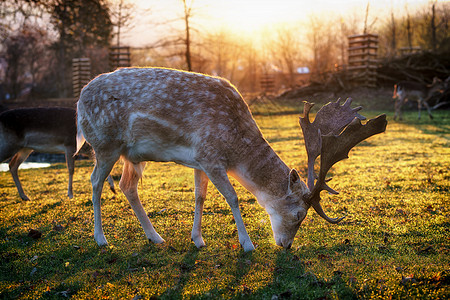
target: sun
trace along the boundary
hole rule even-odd
[[[287,5],[281,6],[279,1],[264,1],[266,0],[254,1],[230,0],[228,1],[218,1],[209,7],[209,13],[214,17],[216,24],[217,24],[239,30],[241,32],[252,33],[277,24],[297,20],[301,15],[302,11],[301,6],[298,1],[281,1]]]

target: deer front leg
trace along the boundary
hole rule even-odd
[[[33,150],[27,149],[22,149],[14,155],[11,160],[9,164],[9,169],[12,176],[20,197],[21,197],[22,200],[26,200],[26,201],[30,200],[23,190],[21,183],[18,176],[18,169],[21,163],[24,162]]]
[[[225,198],[231,209],[238,231],[239,241],[245,252],[249,251],[253,251],[255,248],[247,232],[240,212],[238,200],[237,195],[228,178],[226,171],[223,169],[216,168],[210,171],[205,171],[207,175],[211,181]]]
[[[195,206],[194,221],[191,236],[192,241],[194,242],[197,248],[205,247],[206,245],[202,237],[201,228],[201,223],[203,212],[204,203],[206,196],[208,183],[209,179],[203,171],[195,169],[194,173],[195,177]]]
[[[102,225],[101,208],[101,195],[104,183],[107,177],[111,171],[117,159],[104,160],[97,157],[97,162],[95,166],[91,176],[91,180],[93,192],[92,199],[94,211],[94,238],[99,246],[107,245],[108,243],[103,231]]]
[[[395,109],[394,120],[396,120],[398,116],[399,120],[402,120],[402,112],[401,110],[404,103],[404,99],[402,97],[398,97],[395,102]]]
[[[138,183],[140,178],[142,174],[137,173],[135,167],[142,168],[141,171],[142,171],[146,163],[142,163],[139,165],[134,165],[131,162],[124,159],[124,164],[122,176],[120,181],[119,186],[125,195],[138,219],[144,231],[147,238],[153,242],[157,244],[164,243],[164,239],[156,232],[143,207],[139,198],[137,190]]]
[[[420,98],[418,101],[418,118],[420,121],[421,117],[422,101]]]
[[[76,152],[76,148],[72,147],[66,147],[65,150],[65,154],[66,162],[69,174],[68,191],[68,196],[71,200],[73,197],[73,190],[72,186],[73,184],[74,166],[75,162],[74,153]]]

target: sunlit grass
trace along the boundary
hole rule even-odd
[[[104,228],[110,247],[99,248],[93,240],[93,214],[89,176],[93,167],[91,161],[78,161],[74,181],[74,199],[67,199],[67,171],[64,164],[54,164],[51,168],[20,170],[20,176],[25,190],[32,201],[20,201],[10,173],[0,171],[0,298],[18,298],[23,299],[72,297],[76,299],[122,298],[131,299],[139,294],[144,300],[156,296],[162,299],[191,298],[240,298],[271,299],[273,295],[283,298],[301,299],[404,298],[444,299],[450,296],[449,242],[450,221],[449,197],[450,181],[450,120],[446,111],[436,113],[434,122],[427,119],[417,122],[415,113],[406,113],[404,122],[394,122],[391,117],[386,132],[369,139],[351,151],[349,159],[337,164],[330,172],[334,179],[329,184],[341,193],[333,197],[323,194],[323,207],[330,216],[348,215],[340,225],[330,225],[311,211],[298,232],[291,250],[285,251],[275,245],[268,216],[250,193],[233,181],[240,199],[242,214],[251,238],[258,247],[253,253],[242,253],[231,211],[216,189],[210,183],[203,221],[203,234],[208,247],[198,251],[190,240],[194,208],[193,170],[170,163],[148,163],[139,190],[143,204],[157,230],[166,241],[166,245],[154,245],[147,242],[140,226],[123,194],[114,195],[105,184],[102,201]],[[256,116],[257,121],[265,136],[279,155],[289,166],[297,168],[304,178],[306,158],[298,124],[298,115]],[[40,230],[42,237],[35,240],[27,236],[30,229]],[[117,186],[122,166],[119,162],[113,171]]]

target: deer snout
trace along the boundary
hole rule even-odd
[[[286,244],[288,245],[284,245],[282,246],[286,249],[290,249],[292,245],[292,241],[291,243]]]
[[[276,242],[277,245],[286,249],[290,249],[292,245],[293,241],[289,241],[286,239],[277,239]]]

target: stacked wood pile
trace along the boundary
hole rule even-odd
[[[377,72],[377,67],[378,61],[377,57],[378,45],[378,35],[370,34],[364,34],[360,35],[353,35],[348,37],[349,42],[348,55],[348,62],[347,71],[349,74],[352,82],[356,85],[361,85],[369,87],[376,87]]]

